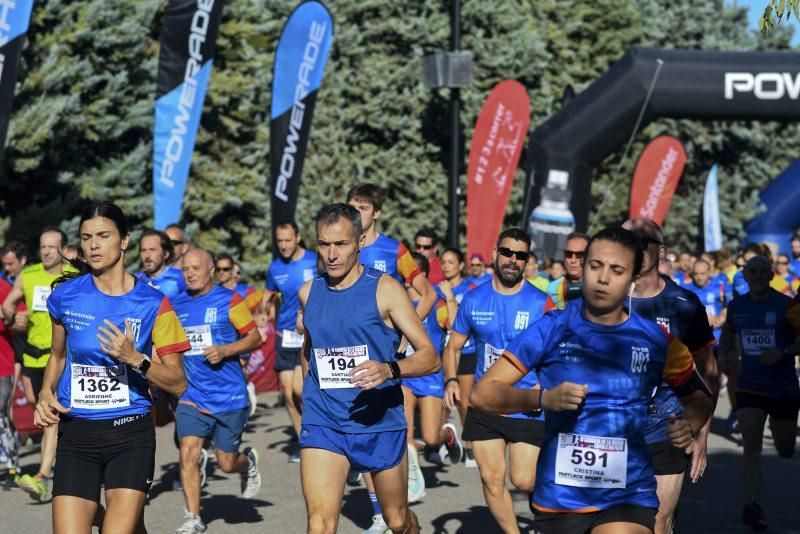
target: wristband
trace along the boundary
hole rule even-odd
[[[542,388],[540,389],[539,398],[539,409],[536,411],[542,411],[544,410],[543,401],[543,397],[544,393],[546,390],[546,388]]]
[[[401,376],[399,365],[396,361],[389,361],[391,362],[387,362],[391,372],[391,378],[394,379],[399,379]]]
[[[449,377],[445,382],[445,387],[451,382],[458,382],[458,378],[456,377]]]

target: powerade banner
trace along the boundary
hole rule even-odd
[[[325,67],[333,39],[333,21],[330,13],[322,3],[315,1],[306,1],[297,6],[289,17],[282,30],[277,46],[273,75],[270,130],[270,157],[271,213],[272,227],[294,219],[303,168],[317,94],[322,82]]]
[[[502,225],[508,200],[521,153],[525,136],[530,123],[530,101],[525,87],[516,81],[506,80],[496,85],[485,101],[478,117],[472,139],[468,165],[467,208],[467,240],[468,256],[478,252],[485,258],[490,258]]]
[[[210,76],[224,0],[171,0],[166,8],[161,35],[157,87],[153,152],[154,224],[158,230],[180,220],[182,203],[207,86]]]
[[[24,40],[28,28],[34,0],[0,0],[0,161],[2,161],[5,145],[5,140],[11,115],[17,72],[18,63]]]
[[[631,191],[629,216],[650,219],[663,226],[671,200],[679,182],[686,162],[686,154],[682,144],[679,140],[671,136],[663,135],[652,140],[643,151],[635,168]]]
[[[747,235],[744,242],[761,242],[774,243],[782,253],[790,253],[790,242],[792,236],[800,226],[800,186],[800,158],[794,162],[767,186],[759,195],[759,204],[763,209],[760,214],[747,224],[745,228]]]
[[[723,247],[719,205],[718,182],[718,168],[715,164],[711,169],[707,178],[704,195],[703,213],[704,229],[704,237],[705,251],[710,252],[719,250]]]

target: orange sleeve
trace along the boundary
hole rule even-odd
[[[664,379],[670,386],[675,387],[681,386],[690,380],[695,370],[695,365],[694,358],[688,347],[679,340],[670,334],[667,334],[669,341],[667,352],[667,356],[662,375]]]
[[[234,292],[229,305],[229,318],[234,327],[241,335],[245,335],[255,328],[256,326],[255,322],[245,300],[241,297],[238,293]]]
[[[445,302],[441,300],[438,300],[436,306],[436,316],[437,322],[441,328],[445,329],[449,327],[449,320],[447,307]]]
[[[406,283],[411,284],[412,282],[417,276],[422,274],[421,269],[416,264],[407,248],[401,242],[398,246],[397,255],[397,269],[401,276],[402,276]]]
[[[184,331],[176,315],[168,298],[163,296],[152,331],[152,339],[154,347],[158,356],[162,356],[174,353],[182,353],[188,351],[191,347],[187,339]]]
[[[245,301],[248,308],[251,312],[255,311],[258,307],[263,299],[264,291],[261,289],[257,289],[249,287],[246,294]]]

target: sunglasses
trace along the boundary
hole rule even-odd
[[[174,246],[181,245],[185,243],[185,241],[179,240],[171,240],[171,242],[173,245]]]
[[[567,259],[576,258],[580,260],[584,259],[585,255],[585,251],[577,251],[565,250],[564,253],[564,258]]]
[[[415,247],[416,249],[429,250],[433,249],[435,245],[431,244],[430,245],[415,243]]]
[[[228,272],[232,270],[232,267],[217,267],[217,270],[220,271],[224,272]]]
[[[473,267],[481,267],[484,265],[481,263],[471,263],[470,265]]]
[[[516,257],[516,260],[527,262],[531,254],[527,251],[516,251],[509,248],[503,247],[498,247],[497,252],[502,256],[506,258]]]

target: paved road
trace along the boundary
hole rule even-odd
[[[212,533],[303,533],[305,528],[305,507],[299,483],[299,466],[286,461],[289,436],[286,430],[288,419],[283,409],[267,408],[276,401],[273,393],[259,396],[260,407],[255,418],[251,420],[245,439],[246,445],[258,447],[262,460],[263,485],[257,497],[247,502],[239,498],[239,479],[212,470],[202,497],[202,514]],[[679,510],[679,526],[682,533],[750,532],[740,524],[739,516],[744,494],[739,476],[741,452],[740,442],[723,431],[723,418],[728,412],[727,401],[721,398],[717,411],[710,443],[710,465],[708,473],[698,485],[685,487]],[[428,489],[424,502],[412,505],[423,525],[423,532],[488,534],[499,531],[484,503],[477,470],[454,465],[438,469],[425,465],[424,471]],[[800,453],[791,460],[778,459],[768,436],[765,440],[764,475],[764,505],[771,527],[768,532],[800,533]],[[177,452],[172,443],[172,426],[158,429],[158,445],[156,478],[146,512],[146,523],[150,533],[170,533],[180,524],[182,517],[182,494],[171,490],[177,463]],[[50,504],[35,504],[21,491],[0,492],[0,533],[36,534],[50,532]],[[338,532],[356,534],[371,523],[371,510],[365,488],[347,489]],[[523,532],[531,530],[531,515],[524,495],[515,494],[515,505]],[[38,455],[34,447],[26,447],[22,463],[24,468],[35,469],[38,464]]]

